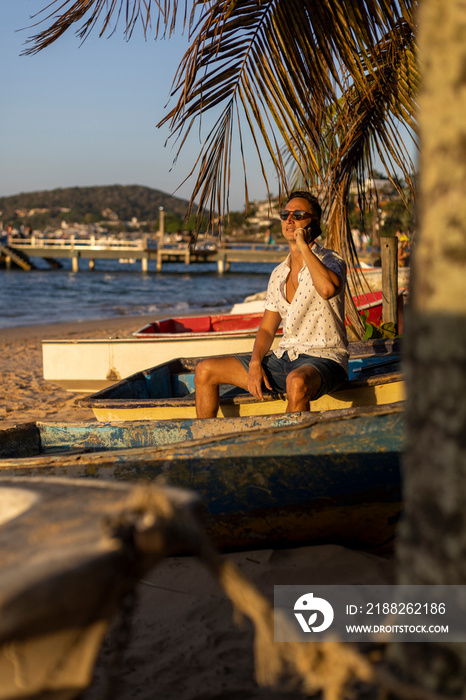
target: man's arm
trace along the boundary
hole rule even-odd
[[[271,390],[272,388],[261,365],[262,360],[270,349],[272,345],[275,335],[281,321],[281,317],[278,312],[265,309],[259,329],[256,336],[248,373],[248,391],[258,399],[263,400],[262,387],[263,381],[267,388]]]
[[[321,297],[326,300],[330,299],[337,295],[341,290],[342,280],[337,274],[325,266],[315,254],[313,253],[305,239],[305,233],[304,229],[300,228],[296,230],[296,242],[299,249],[303,256],[306,265],[311,275],[316,290]]]

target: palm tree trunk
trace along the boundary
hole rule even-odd
[[[400,584],[466,584],[466,120],[466,5],[463,0],[422,0],[419,13],[419,44],[422,79],[419,101],[419,120],[421,139],[421,173],[420,230],[414,253],[411,307],[405,342],[405,365],[408,388],[408,442],[404,461],[405,517],[400,528],[397,545]],[[463,693],[466,686],[466,644],[420,644],[392,644],[390,659],[398,675],[425,689],[446,695]]]

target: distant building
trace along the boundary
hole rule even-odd
[[[279,203],[278,198],[273,198],[269,203],[269,199],[261,201],[255,200],[252,203],[255,209],[255,215],[247,218],[248,225],[249,224],[260,226],[269,227],[278,219],[278,209]]]
[[[101,213],[103,218],[107,220],[113,221],[117,221],[120,219],[119,218],[118,214],[114,212],[114,211],[107,207],[107,208],[103,209]]]
[[[388,196],[396,193],[394,186],[389,179],[377,178],[366,178],[363,189],[366,194],[373,192],[379,195],[384,195]],[[353,181],[350,186],[350,190],[349,191],[351,195],[358,195],[358,190],[356,181]]]

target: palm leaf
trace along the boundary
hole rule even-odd
[[[349,162],[348,153],[356,154],[357,149],[349,149],[340,132],[346,118],[360,119],[360,114],[340,95],[365,94],[369,75],[377,82],[386,59],[377,49],[381,37],[394,30],[402,20],[412,26],[412,12],[415,0],[289,0],[194,0],[184,1],[184,25],[189,17],[193,40],[176,74],[172,94],[176,102],[161,124],[168,123],[181,151],[193,127],[208,115],[220,113],[209,132],[191,174],[196,177],[190,205],[199,197],[199,209],[209,208],[211,221],[228,211],[232,149],[239,145],[243,160],[245,192],[248,191],[243,128],[246,123],[265,178],[264,153],[268,155],[277,175],[281,191],[288,190],[286,157],[280,148],[284,145],[307,182],[328,180],[331,167],[326,151],[330,142],[336,157]],[[45,47],[73,25],[82,21],[78,33],[83,39],[98,26],[101,35],[124,17],[126,34],[130,36],[139,20],[144,33],[156,22],[155,33],[161,28],[172,31],[179,8],[177,0],[85,0],[65,2],[58,0],[47,5],[49,27],[31,38],[33,52]],[[408,61],[398,76],[401,83],[411,81],[412,64]],[[400,117],[407,120],[411,113],[409,103],[398,99]],[[403,162],[404,156],[394,147],[390,155],[397,162]],[[331,127],[325,123],[330,109],[336,110]],[[346,121],[348,131],[354,132],[352,122]]]
[[[75,33],[84,41],[99,24],[99,36],[103,36],[110,28],[112,20],[115,28],[124,16],[125,27],[124,31],[127,39],[131,38],[134,29],[139,21],[144,35],[152,28],[152,20],[155,19],[155,35],[173,31],[177,19],[178,9],[178,0],[65,0],[54,0],[32,17],[38,21],[32,26],[37,26],[43,23],[49,23],[47,27],[31,37],[27,43],[32,45],[22,53],[27,55],[36,53],[50,45],[76,24],[82,23]],[[184,23],[186,22],[188,4],[186,0],[185,4]]]
[[[402,24],[410,26],[410,3],[399,4],[397,13],[392,2],[367,2],[363,12],[360,2],[312,2],[304,0],[265,0],[261,3],[250,0],[239,0],[234,3],[219,0],[210,4],[201,17],[195,31],[195,38],[175,78],[173,95],[178,101],[160,124],[170,123],[172,135],[186,137],[199,119],[215,106],[225,105],[216,127],[221,132],[225,112],[231,120],[242,117],[248,125],[257,156],[262,159],[262,148],[266,150],[284,191],[288,190],[286,178],[286,153],[291,155],[306,182],[322,179],[322,121],[332,105],[339,105],[340,122],[349,109],[339,101],[339,96],[347,91],[348,83],[362,95],[367,88],[369,75],[377,81],[387,61],[379,46],[381,36],[397,29],[402,15],[406,17]],[[202,203],[214,212],[214,202],[209,193],[216,193],[215,211],[221,215],[225,213],[230,181],[213,182],[220,172],[202,168],[193,187],[192,203],[202,194]],[[397,164],[405,162],[405,155],[392,148],[392,156]],[[400,99],[400,116],[406,119],[410,107]],[[207,152],[213,142],[208,139],[203,145],[201,159],[208,159]],[[402,77],[410,80],[409,63]],[[218,199],[218,192],[223,191],[226,197]],[[231,124],[230,129],[233,135],[235,125]],[[284,143],[284,152],[277,147]],[[247,190],[247,175],[245,171],[245,185]]]

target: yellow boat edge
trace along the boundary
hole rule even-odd
[[[404,379],[392,382],[362,387],[344,389],[334,393],[325,395],[310,404],[310,411],[323,411],[336,409],[386,404],[405,400],[405,384]],[[155,420],[187,419],[196,417],[195,406],[156,406],[128,408],[111,408],[91,406],[95,417],[99,422],[118,421]],[[282,399],[268,401],[239,404],[229,404],[220,407],[219,416],[228,417],[278,414],[286,412],[286,401]]]

